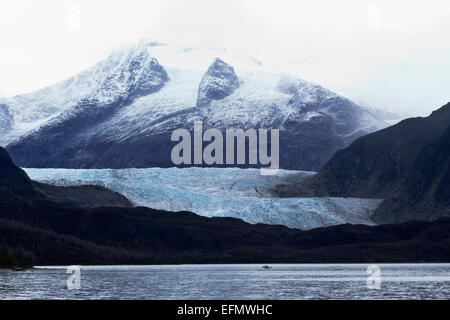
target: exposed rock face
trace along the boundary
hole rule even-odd
[[[197,106],[199,107],[207,105],[213,100],[221,100],[232,94],[239,86],[239,81],[233,67],[224,62],[220,58],[216,58],[202,78],[198,91],[198,95]]]
[[[121,100],[132,102],[132,100],[155,92],[162,88],[169,79],[166,71],[155,58],[150,56],[146,43],[142,43],[127,54],[123,61],[118,65],[114,71],[107,74],[100,88],[93,93],[89,95],[87,99],[97,101],[101,103],[112,103]]]

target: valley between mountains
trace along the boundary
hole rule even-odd
[[[442,106],[428,116],[400,120],[390,113],[360,105],[321,86],[292,75],[268,73],[257,60],[215,46],[183,47],[151,41],[141,41],[138,45],[115,52],[103,61],[73,77],[36,92],[0,99],[0,154],[0,266],[75,264],[265,263],[398,262],[450,262],[450,104]],[[195,121],[202,121],[204,128],[278,129],[280,133],[280,170],[276,176],[262,176],[257,166],[244,164],[238,167],[174,166],[170,158],[172,131],[179,128],[192,129]]]

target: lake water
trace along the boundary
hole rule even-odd
[[[68,290],[66,282],[69,275],[64,267],[40,267],[36,269],[16,272],[9,270],[0,270],[0,299],[450,299],[450,264],[377,264],[381,271],[381,289],[368,289],[367,284],[367,264],[272,264],[270,269],[263,269],[261,264],[247,265],[190,265],[166,266],[81,266],[81,289]]]

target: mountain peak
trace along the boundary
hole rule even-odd
[[[198,92],[198,96],[197,105],[198,107],[202,106],[209,105],[212,100],[221,100],[232,94],[239,86],[239,81],[233,67],[217,57],[213,61],[201,80]]]
[[[448,118],[450,117],[450,102],[438,109],[433,111],[430,115],[430,117],[439,118],[445,117]]]
[[[223,61],[220,57],[216,57],[213,61],[210,67],[210,69],[214,69],[225,68],[229,67],[232,68],[230,65]]]
[[[133,47],[118,51],[93,67],[70,79],[32,95],[10,99],[5,102],[14,116],[14,127],[0,138],[8,142],[8,150],[18,165],[25,167],[131,167],[172,166],[168,136],[177,128],[191,126],[192,122],[200,118],[204,121],[205,127],[223,129],[234,127],[243,128],[278,128],[284,131],[280,142],[281,160],[284,169],[318,170],[332,155],[337,149],[341,149],[361,135],[384,125],[369,112],[346,99],[338,97],[322,87],[297,78],[280,80],[281,74],[263,72],[259,70],[245,71],[237,59],[230,57],[229,52],[195,47],[189,50],[164,44],[153,44],[144,41]],[[186,68],[173,67],[180,61],[184,61]],[[201,60],[200,69],[189,67]],[[316,141],[326,141],[318,146]]]
[[[102,84],[99,89],[94,92],[89,98],[104,102],[110,102],[119,98],[134,98],[153,93],[159,90],[169,80],[167,72],[157,59],[151,56],[148,49],[151,44],[144,42],[140,42],[137,46],[133,47],[118,63],[113,63],[107,68]],[[110,59],[115,62],[114,59]]]

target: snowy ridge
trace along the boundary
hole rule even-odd
[[[190,211],[208,217],[235,217],[250,223],[280,224],[293,228],[305,229],[346,223],[373,224],[369,217],[382,200],[346,198],[274,198],[271,191],[275,185],[286,182],[289,177],[297,181],[313,176],[313,172],[305,172],[281,170],[277,176],[261,176],[259,170],[251,169],[221,168],[187,168],[183,169],[171,168],[166,169],[153,168],[149,169],[89,169],[24,169],[31,179],[62,186],[87,185],[92,184],[101,185],[128,197],[135,205],[170,211]]]
[[[34,92],[15,96],[11,98],[0,98],[0,104],[6,104],[12,112],[13,121],[12,130],[0,139],[0,145],[4,145],[33,130],[59,116],[58,122],[68,118],[82,101],[95,101],[100,105],[106,104],[130,94],[130,88],[137,87],[150,87],[158,85],[162,79],[148,77],[148,73],[145,72],[147,66],[155,66],[157,60],[148,54],[148,44],[141,42],[138,46],[119,50],[110,55],[107,59],[98,63],[94,66],[70,78]]]
[[[112,72],[107,72],[105,78],[99,88],[91,94],[87,96],[87,100],[94,100],[100,104],[105,104],[113,102],[120,98],[126,98],[130,95],[136,94],[141,95],[152,94],[154,87],[162,86],[168,79],[165,71],[155,58],[149,54],[148,47],[146,43],[141,42],[137,47],[133,48],[127,53],[122,56],[121,59]]]
[[[114,53],[104,62],[100,63],[95,67],[76,77],[79,84],[86,80],[86,84],[91,84],[90,77],[93,72],[97,74],[96,82],[92,84],[89,90],[84,92],[85,96],[81,96],[78,100],[74,99],[70,100],[68,106],[54,116],[40,121],[35,121],[36,126],[29,125],[29,131],[23,135],[37,135],[41,129],[51,127],[76,117],[86,112],[91,113],[96,112],[103,108],[111,108],[111,105],[124,103],[124,101],[130,101],[144,95],[149,95],[163,87],[168,80],[168,76],[165,70],[158,62],[155,58],[151,57],[148,51],[148,45],[145,43],[140,43],[137,47],[132,48],[128,51],[122,51]]]
[[[299,170],[319,170],[337,150],[344,148],[357,138],[373,131],[386,127],[389,123],[375,113],[319,85],[304,80],[297,76],[265,72],[261,63],[244,55],[240,56],[224,48],[204,45],[183,47],[151,41],[141,41],[138,45],[115,52],[107,59],[87,71],[51,88],[43,89],[52,92],[61,88],[60,96],[54,100],[63,103],[49,102],[41,115],[39,108],[29,102],[24,108],[16,102],[22,98],[16,97],[6,103],[13,114],[13,124],[0,138],[0,145],[8,143],[7,150],[19,166],[30,167],[83,168],[126,168],[171,167],[170,150],[170,135],[177,127],[192,130],[195,121],[202,121],[204,129],[215,128],[223,131],[229,128],[280,129],[280,168]],[[71,90],[76,92],[76,85],[80,85],[82,94],[71,95]],[[40,101],[38,91],[34,101]]]

